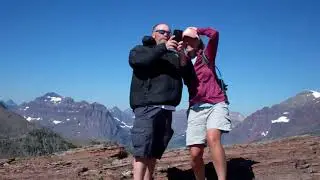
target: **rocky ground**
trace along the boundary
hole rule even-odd
[[[275,180],[279,179],[284,180],[320,180],[320,137],[314,136],[299,136],[284,139],[261,143],[235,145],[226,147],[226,153],[228,161],[228,179],[247,180]],[[30,179],[34,180],[39,179],[99,179],[103,180],[132,179],[131,165],[132,157],[125,152],[123,148],[115,146],[104,147],[103,144],[91,147],[75,149],[65,152],[49,156],[21,158],[4,159],[0,160],[0,179]],[[155,175],[155,179],[173,179],[184,180],[193,179],[193,175],[190,168],[188,152],[184,149],[175,149],[177,150],[168,151],[157,165]],[[207,148],[205,155],[206,169],[207,179],[216,179],[215,171],[209,157],[209,153]]]

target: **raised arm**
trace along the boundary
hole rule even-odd
[[[217,52],[219,37],[219,32],[216,30],[212,28],[208,27],[209,28],[197,28],[197,32],[199,36],[203,35],[208,37],[209,39],[207,46],[205,50],[205,54],[208,59],[211,63],[215,63],[215,60]]]

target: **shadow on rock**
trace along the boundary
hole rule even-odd
[[[231,159],[227,162],[228,180],[240,180],[238,179],[245,180],[253,180],[255,176],[252,170],[252,165],[257,163],[259,163],[254,161],[241,158],[233,158],[235,159]],[[168,180],[195,180],[195,178],[192,169],[185,170],[181,170],[175,167],[173,168],[169,168],[168,171],[168,175],[167,173]],[[205,172],[207,180],[217,180],[217,176],[212,162],[211,162],[205,165]]]

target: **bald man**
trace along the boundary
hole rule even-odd
[[[133,71],[130,92],[130,105],[134,112],[135,118],[131,131],[134,160],[133,164],[134,168],[133,172],[134,180],[151,180],[157,159],[161,158],[174,132],[171,127],[172,121],[172,112],[181,101],[183,84],[182,79],[186,71],[182,61],[185,57],[181,55],[183,51],[182,42],[176,42],[171,35],[170,27],[166,24],[157,24],[152,29],[152,35],[143,37],[143,44],[135,46],[130,52],[129,57],[129,64]]]

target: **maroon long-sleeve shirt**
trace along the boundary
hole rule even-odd
[[[209,61],[209,65],[202,62],[202,56],[203,50],[200,50],[197,54],[197,59],[194,65],[195,72],[196,74],[196,78],[190,82],[188,89],[189,89],[189,105],[191,106],[198,103],[210,103],[212,104],[221,102],[226,100],[224,93],[221,89],[216,80],[216,74],[212,72],[215,71],[215,60],[217,52],[219,37],[219,32],[214,29],[210,28],[198,28],[197,30],[199,35],[206,35],[209,39],[208,43],[205,49],[204,48],[204,53]]]

